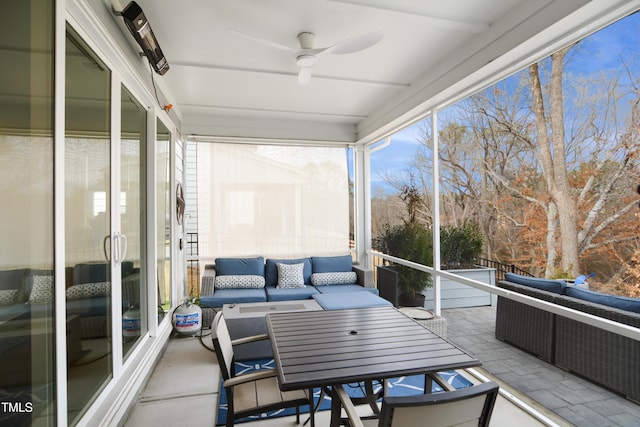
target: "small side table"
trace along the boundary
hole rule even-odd
[[[403,307],[399,309],[399,311],[413,319],[441,337],[446,338],[447,334],[447,320],[440,316],[435,316],[429,311],[424,308],[418,307]]]

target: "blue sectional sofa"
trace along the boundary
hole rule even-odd
[[[640,342],[601,328],[499,296],[497,306],[495,334],[497,338],[514,345],[564,369],[573,372],[623,395],[636,402],[640,401]],[[507,273],[504,281],[497,282],[498,287],[613,321],[640,328],[640,299],[608,295],[569,285],[563,281],[527,277],[511,273]]]
[[[200,305],[204,308],[220,308],[225,304],[231,304],[257,302],[298,300],[312,298],[314,294],[343,293],[345,298],[357,296],[357,292],[370,292],[377,296],[379,292],[373,286],[372,273],[353,265],[350,254],[342,256],[327,256],[290,259],[265,259],[261,256],[242,258],[217,258],[214,265],[206,265],[201,285]]]
[[[106,336],[108,317],[107,313],[110,308],[111,283],[109,277],[109,265],[101,262],[81,263],[66,268],[66,311],[68,316],[77,316],[80,320],[82,339]],[[10,321],[18,321],[53,316],[53,271],[43,269],[20,268],[0,271],[0,321],[11,328]],[[139,270],[130,262],[122,262],[123,282],[123,311],[137,298],[139,299]]]

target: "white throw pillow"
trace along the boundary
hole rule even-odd
[[[335,285],[350,284],[357,284],[357,276],[356,272],[352,271],[350,272],[338,272],[316,273],[312,274],[311,279],[311,283],[315,286]]]
[[[215,283],[214,285],[215,289],[231,289],[254,288],[264,288],[265,284],[265,280],[263,276],[255,275],[217,275],[215,278]]]
[[[0,290],[0,306],[5,305],[10,305],[15,303],[19,292],[19,289],[10,289],[6,290]]]
[[[302,288],[306,287],[304,283],[304,277],[303,273],[304,267],[304,263],[294,264],[277,263],[278,275],[278,282],[276,287],[280,289],[289,288]]]
[[[88,298],[101,297],[106,296],[110,294],[110,282],[98,282],[96,283],[86,283],[72,286],[66,289],[66,300],[76,300]]]
[[[34,304],[53,303],[53,276],[37,276],[33,276],[33,283],[31,291],[28,302],[30,304]]]

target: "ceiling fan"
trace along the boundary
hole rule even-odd
[[[315,34],[310,32],[302,32],[298,34],[299,48],[294,48],[260,38],[232,29],[230,29],[231,32],[256,42],[264,45],[293,53],[293,55],[299,68],[298,77],[298,81],[300,85],[308,84],[311,78],[312,72],[312,68],[318,63],[318,56],[325,53],[336,54],[346,54],[358,52],[366,49],[378,43],[383,37],[383,33],[379,31],[358,36],[344,40],[327,47],[319,48],[313,48]]]

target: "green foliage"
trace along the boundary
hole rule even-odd
[[[441,227],[440,232],[441,265],[443,269],[466,268],[470,268],[474,266],[475,261],[482,253],[484,242],[484,238],[479,226],[475,223],[467,220],[462,226],[456,227],[449,225]]]
[[[416,223],[407,222],[393,226],[386,224],[376,243],[376,248],[380,251],[389,255],[426,265],[432,266],[433,258],[433,246],[432,233],[422,225]],[[481,255],[484,243],[484,237],[478,225],[469,221],[460,227],[448,226],[441,227],[441,265],[442,269],[467,268],[474,267],[475,260]],[[405,266],[396,266],[399,273],[399,281],[403,292],[411,295],[418,294],[432,285],[431,275]]]
[[[421,225],[414,223],[407,222],[403,224],[391,226],[387,224],[384,226],[382,234],[378,239],[378,249],[386,254],[411,261],[426,265],[432,265],[432,235],[426,228]],[[432,285],[431,275],[405,266],[397,266],[399,277],[400,286],[403,293],[411,295],[416,295]]]

